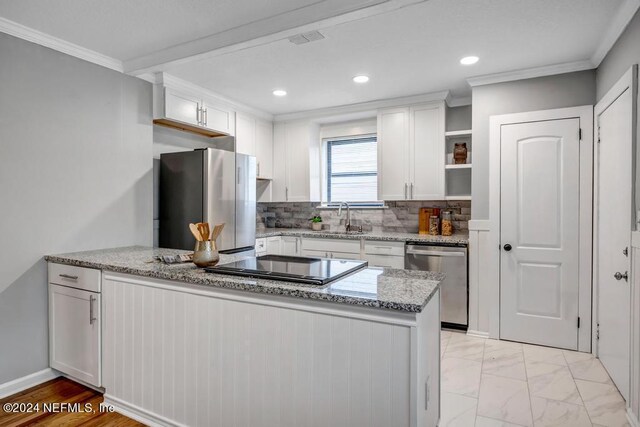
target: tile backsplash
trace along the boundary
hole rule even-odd
[[[385,209],[351,209],[351,224],[357,227],[362,226],[365,232],[401,232],[414,233],[418,232],[419,208],[424,207],[436,207],[453,212],[454,230],[467,232],[471,213],[471,201],[387,201]],[[342,217],[338,217],[338,209],[318,209],[319,202],[280,202],[276,203],[258,203],[257,210],[257,227],[259,231],[268,228],[310,228],[309,219],[315,215],[320,215],[323,219],[323,230],[343,230],[346,218],[346,212],[343,208]]]

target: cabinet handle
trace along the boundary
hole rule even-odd
[[[78,276],[76,276],[65,274],[59,274],[59,277],[71,280],[78,280]]]
[[[258,160],[257,165],[257,172],[256,170],[257,177],[258,177],[262,176],[260,174],[260,163]]]
[[[298,253],[298,238],[296,238],[295,243],[295,252],[297,256]]]
[[[201,125],[201,120],[200,116],[201,112],[200,104],[198,103],[197,102],[196,115],[196,120],[198,125]]]
[[[414,195],[414,183],[411,183],[410,186],[410,199],[413,199],[414,198],[413,193]]]
[[[96,299],[93,295],[90,295],[89,300],[89,316],[90,324],[92,325],[95,320],[97,320],[98,319],[94,317],[94,307],[93,309],[94,304],[93,304]]]
[[[288,201],[288,187],[285,187],[285,200]]]
[[[407,199],[408,185],[409,184],[405,183],[404,190],[404,198]]]
[[[203,109],[203,118],[204,126],[207,126],[208,120],[208,109]]]

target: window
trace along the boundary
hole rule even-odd
[[[359,202],[365,205],[381,205],[377,200],[377,140],[375,136],[367,137],[336,139],[327,141],[327,200],[329,204],[342,201],[353,202]]]

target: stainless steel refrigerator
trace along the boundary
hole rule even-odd
[[[219,250],[230,251],[253,247],[255,243],[256,217],[256,161],[255,157],[217,149],[208,148],[185,152],[162,154],[160,159],[159,226],[159,246],[166,248],[193,250],[195,239],[189,230],[188,223],[208,222],[212,225],[222,223],[227,224],[217,242]]]

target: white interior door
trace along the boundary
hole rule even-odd
[[[624,398],[628,400],[630,370],[629,366],[630,346],[630,284],[626,276],[630,271],[630,240],[632,225],[632,181],[633,101],[631,88],[627,87],[622,94],[612,102],[605,99],[606,105],[597,105],[596,110],[596,122],[599,129],[597,195],[597,242],[595,255],[597,286],[597,318],[599,333],[599,339],[597,345],[597,354]]]
[[[580,147],[580,119],[567,119],[503,125],[501,131],[501,241],[500,306],[500,338],[576,350],[578,343],[579,246]]]

